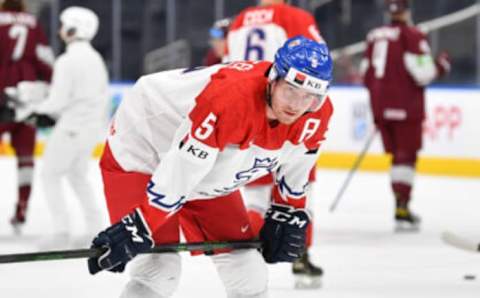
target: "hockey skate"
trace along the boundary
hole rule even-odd
[[[395,211],[395,232],[418,232],[420,229],[420,221],[421,223],[420,217],[410,211],[408,207],[397,207]]]
[[[25,220],[24,218],[20,218],[16,216],[13,216],[10,221],[13,231],[16,235],[21,235],[25,224]]]
[[[10,221],[13,230],[16,235],[21,235],[26,221],[25,215],[25,211],[26,207],[25,204],[20,203],[15,207],[15,212]]]
[[[323,269],[311,263],[307,251],[302,257],[292,263],[292,272],[295,278],[295,289],[315,289],[321,287],[321,278],[323,275]]]

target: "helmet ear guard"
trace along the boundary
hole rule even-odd
[[[274,64],[272,64],[271,68],[269,70],[268,75],[267,77],[269,82],[271,82],[275,81],[280,78],[279,77],[278,73],[276,69],[276,65]]]

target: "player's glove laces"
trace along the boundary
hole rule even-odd
[[[295,209],[289,206],[272,204],[265,216],[265,222],[260,232],[260,239],[263,243],[262,255],[267,263],[286,262],[292,262],[301,257],[305,249],[306,229],[309,222],[309,217],[305,210],[301,209]]]
[[[151,233],[139,209],[135,209],[135,211],[127,215],[119,222],[111,226],[97,235],[93,241],[91,248],[100,248],[105,251],[98,257],[93,257],[88,259],[88,266],[90,274],[95,274],[103,270],[107,270],[113,272],[123,272],[127,263],[137,255],[137,254],[150,251],[154,246],[154,242],[152,238]]]

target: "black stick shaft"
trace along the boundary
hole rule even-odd
[[[0,264],[10,263],[27,262],[39,261],[58,260],[84,258],[88,258],[98,256],[102,254],[102,249],[78,249],[74,250],[51,251],[28,253],[12,254],[0,255]],[[232,241],[228,242],[207,242],[187,243],[167,244],[154,247],[149,253],[161,253],[176,252],[193,251],[197,250],[202,251],[209,251],[221,249],[256,249],[261,247],[260,241]]]

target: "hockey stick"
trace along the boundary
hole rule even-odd
[[[474,4],[465,8],[449,14],[427,21],[417,24],[417,25],[424,33],[428,33],[432,31],[437,30],[456,23],[463,21],[480,14],[480,4]],[[366,50],[366,42],[361,41],[350,45],[340,48],[332,50],[331,53],[333,59],[336,60],[343,55],[349,56],[358,54]]]
[[[376,134],[377,129],[375,127],[368,139],[354,163],[347,176],[347,177],[338,192],[333,202],[330,207],[329,212],[333,212],[337,206],[342,196],[350,182],[354,174],[357,170],[364,158]]]
[[[457,248],[465,250],[471,252],[480,252],[480,243],[476,243],[467,239],[461,237],[451,232],[445,231],[447,232],[443,232],[441,236],[443,241],[448,244]]]
[[[104,249],[94,249],[82,249],[70,250],[52,251],[28,253],[0,255],[0,264],[11,263],[26,262],[70,259],[87,258],[99,256],[103,253]],[[229,241],[227,242],[201,242],[189,243],[167,244],[154,247],[149,253],[165,253],[176,252],[195,251],[197,250],[206,252],[219,249],[256,249],[261,248],[261,241]]]

